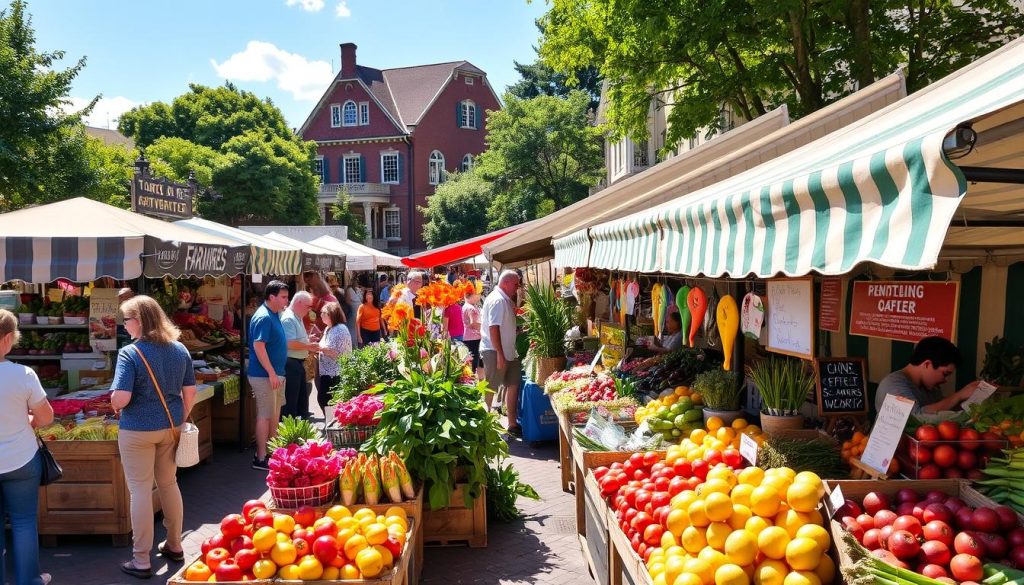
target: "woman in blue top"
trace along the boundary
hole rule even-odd
[[[120,565],[121,571],[139,578],[152,577],[150,554],[154,536],[152,496],[154,481],[159,492],[167,535],[165,541],[159,544],[158,551],[168,560],[183,562],[182,535],[183,503],[176,479],[175,454],[180,430],[194,403],[196,388],[194,369],[188,350],[178,341],[179,333],[155,300],[147,296],[136,296],[121,305],[125,327],[135,342],[119,351],[112,386],[111,404],[120,415],[119,449],[130,494],[130,509],[133,537],[133,559]]]

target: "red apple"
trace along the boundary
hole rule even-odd
[[[310,527],[317,520],[317,513],[315,508],[311,506],[306,505],[298,508],[293,515],[296,524],[306,527]]]
[[[927,444],[929,442],[934,442],[940,440],[940,436],[938,431],[935,426],[928,424],[919,426],[915,434],[915,438]]]
[[[960,508],[966,507],[966,503],[958,497],[949,497],[944,500],[943,503],[952,512],[955,514]]]
[[[1008,558],[1011,563],[1018,569],[1024,570],[1024,546],[1016,546],[1011,549]]]
[[[217,582],[241,581],[244,573],[241,567],[236,563],[234,559],[229,558],[222,561],[214,571]]]
[[[970,428],[962,428],[959,434],[959,440],[963,449],[972,450],[978,449],[981,445],[979,440],[981,436],[979,432]]]
[[[943,566],[947,565],[952,557],[952,554],[948,546],[942,542],[934,540],[929,540],[922,545],[920,550],[925,563]]]
[[[921,499],[920,496],[916,490],[909,488],[902,488],[897,493],[895,498],[898,503],[909,502],[916,503]]]
[[[251,523],[253,520],[253,516],[257,510],[266,510],[266,504],[259,500],[255,499],[251,499],[246,501],[242,509],[242,516],[246,521]]]
[[[392,554],[392,556],[396,559],[400,558],[402,551],[402,545],[397,538],[393,536],[389,536],[384,545]]]
[[[243,535],[230,540],[228,548],[232,554],[236,554],[242,550],[254,548],[253,543],[250,537]]]
[[[942,421],[937,427],[941,440],[948,441],[955,441],[959,439],[960,432],[960,428],[959,424],[953,421]]]
[[[332,518],[328,517],[323,517],[317,520],[316,520],[313,526],[313,533],[314,539],[324,536],[329,536],[336,537],[338,533],[338,526]]]
[[[943,470],[943,477],[946,479],[961,479],[965,477],[963,470],[957,467],[951,467]]]
[[[338,555],[338,544],[337,540],[334,536],[324,535],[317,538],[314,542],[312,548],[313,554],[320,562],[326,566],[330,564]]]
[[[994,510],[999,518],[1000,528],[1005,531],[1012,531],[1018,528],[1019,524],[1019,520],[1015,511],[1011,507],[1001,505],[995,507]]]
[[[242,535],[246,525],[244,518],[238,514],[230,514],[222,519],[220,526],[221,533],[229,540],[233,539]]]
[[[260,557],[260,553],[249,547],[248,549],[243,549],[234,554],[234,561],[242,571],[248,571]]]
[[[845,516],[858,517],[863,513],[861,506],[855,501],[851,499],[846,499],[844,503],[836,512],[836,516],[841,517]]]
[[[1011,548],[1024,547],[1024,528],[1017,528],[1011,531],[1010,531],[1007,537],[1008,543]]]
[[[214,548],[207,553],[204,558],[205,564],[211,568],[209,569],[216,571],[216,568],[224,561],[231,558],[231,554],[226,548]]]
[[[895,530],[887,540],[888,550],[901,560],[913,559],[920,551],[920,545],[915,535],[903,530]]]
[[[864,511],[873,516],[877,514],[881,510],[890,508],[890,503],[888,497],[882,493],[872,491],[865,495],[863,502]]]

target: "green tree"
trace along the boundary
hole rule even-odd
[[[423,234],[426,245],[430,248],[441,246],[484,234],[489,230],[485,219],[494,197],[492,184],[485,180],[479,171],[475,169],[464,173],[449,174],[447,180],[437,187],[434,194],[428,197],[427,206],[419,208],[424,216]]]
[[[764,0],[712,0],[653,4],[637,0],[552,0],[552,7],[542,20],[541,58],[556,71],[567,74],[593,64],[607,82],[607,119],[613,134],[647,138],[649,107],[670,107],[668,146],[718,124],[723,108],[728,108],[749,120],[785,103],[794,117],[806,115],[904,65],[909,90],[914,91],[964,65],[1021,34],[1024,15],[1010,0],[883,0],[819,0],[808,2]]]
[[[347,226],[347,237],[349,240],[361,243],[365,243],[368,236],[366,225],[363,220],[352,210],[351,205],[350,196],[346,190],[342,190],[338,194],[337,200],[331,207],[332,218],[339,223],[338,224]]]
[[[550,200],[554,209],[565,207],[587,196],[590,188],[603,174],[603,137],[600,129],[592,125],[588,113],[589,98],[585,92],[573,89],[566,98],[543,96],[525,100],[506,93],[504,109],[488,114],[487,150],[479,156],[480,174],[495,185],[496,193],[534,193],[542,199]]]
[[[280,110],[268,99],[262,99],[229,83],[215,88],[191,84],[188,92],[174,99],[170,105],[160,102],[135,108],[121,117],[119,128],[123,133],[134,138],[152,160],[154,174],[183,182],[193,170],[201,187],[213,189],[217,196],[199,199],[198,210],[204,218],[235,225],[242,223],[276,223],[304,225],[318,221],[317,184],[314,168],[316,152],[314,143],[303,141],[291,132]]]
[[[488,230],[493,231],[543,217],[555,211],[555,203],[536,191],[524,190],[515,190],[500,193],[496,195],[487,211]]]
[[[507,88],[508,93],[522,99],[529,99],[543,95],[567,98],[569,93],[575,89],[583,91],[589,96],[589,102],[588,109],[592,112],[596,112],[600,100],[601,86],[601,77],[596,67],[592,66],[583,68],[570,74],[556,72],[547,64],[540,59],[532,63],[520,63],[514,60],[514,67],[521,79]]]
[[[119,143],[108,145],[98,138],[85,136],[85,152],[91,174],[91,182],[83,188],[82,194],[90,198],[124,209],[130,209],[131,205],[129,186],[134,173],[135,150]]]
[[[35,35],[24,1],[14,0],[8,9],[0,11],[0,211],[15,209],[31,203],[45,203],[75,195],[82,177],[88,177],[89,170],[85,155],[85,138],[81,128],[81,115],[90,112],[98,96],[78,114],[62,113],[70,103],[68,96],[73,81],[85,65],[84,57],[66,69],[58,70],[54,66],[66,56],[63,51],[39,52],[35,46]]]

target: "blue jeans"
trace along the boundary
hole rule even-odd
[[[0,520],[5,516],[10,519],[14,557],[15,585],[41,585],[37,523],[38,494],[42,472],[42,455],[37,451],[33,459],[17,470],[0,474]],[[0,538],[0,583],[4,583],[6,578],[4,538]]]

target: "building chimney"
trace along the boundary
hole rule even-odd
[[[357,45],[354,43],[340,43],[341,63],[341,79],[351,79],[356,77],[356,55]]]

